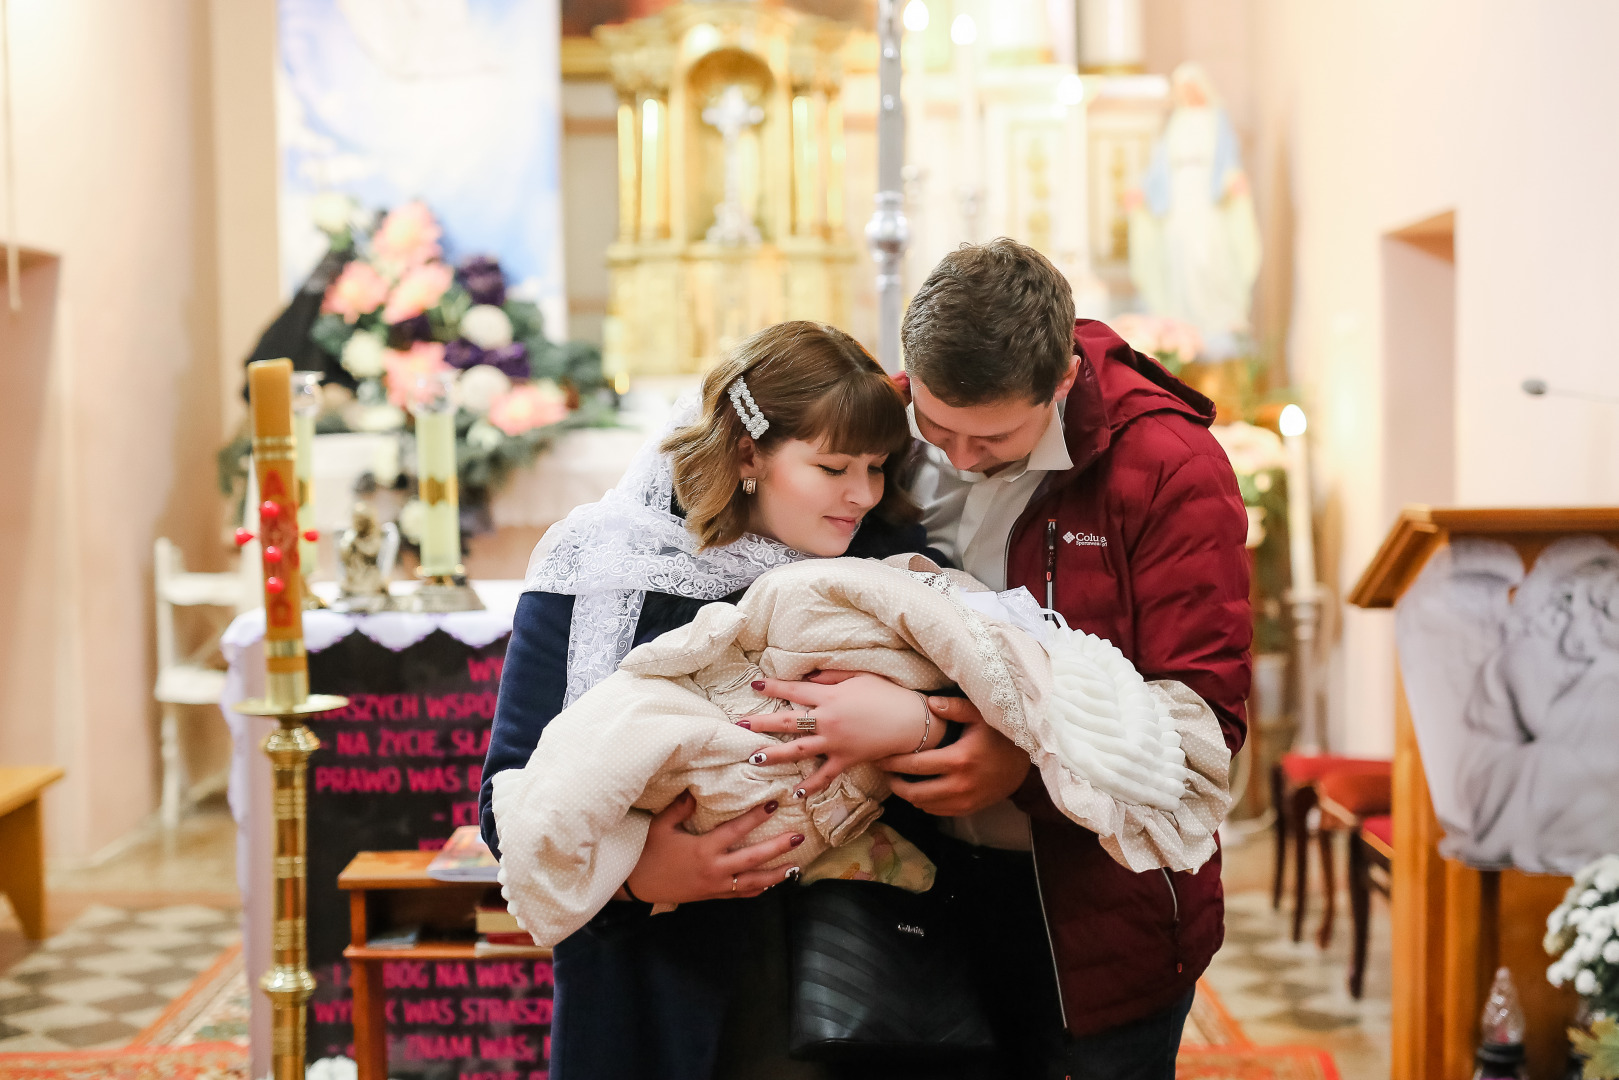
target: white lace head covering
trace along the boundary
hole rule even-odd
[[[699,552],[697,538],[671,509],[673,494],[672,463],[658,448],[669,432],[693,422],[698,414],[698,399],[692,395],[677,402],[669,423],[643,446],[619,483],[598,502],[581,506],[546,532],[531,557],[524,584],[525,591],[541,591],[576,596],[569,638],[565,707],[612,672],[630,649],[647,590],[705,600],[718,600],[748,586],[764,572],[805,557],[783,544],[750,533],[727,545]]]

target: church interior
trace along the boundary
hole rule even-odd
[[[0,1076],[542,1078],[550,1056],[552,957],[510,921],[477,834],[479,781],[513,616],[535,544],[574,508],[602,498],[707,371],[758,329],[799,318],[844,328],[892,374],[904,370],[899,321],[929,271],[959,246],[1009,237],[1041,253],[1070,285],[1075,307],[1208,399],[1247,514],[1253,633],[1245,744],[1232,760],[1222,848],[1225,941],[1200,979],[1176,1062],[1178,1077],[1397,1079],[1619,1077],[1619,396],[1597,323],[1619,281],[1617,8],[1600,0],[1360,0],[249,0],[0,0],[1,455],[13,459],[0,536]]]

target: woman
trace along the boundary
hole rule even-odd
[[[538,546],[514,623],[479,801],[485,839],[499,851],[489,803],[493,776],[526,763],[547,721],[611,670],[631,647],[690,621],[703,604],[735,596],[766,570],[804,557],[883,556],[922,549],[926,538],[894,476],[911,441],[902,399],[875,361],[848,335],[831,327],[796,321],[771,327],[746,340],[705,378],[699,412],[638,461],[610,496],[572,514]],[[614,903],[555,950],[556,1000],[550,1074],[557,1080],[653,1076],[670,1079],[819,1076],[816,1067],[787,1061],[784,944],[779,896],[765,890],[797,875],[798,867],[759,868],[793,849],[790,835],[732,851],[776,807],[767,803],[700,837],[679,828],[693,808],[688,798],[655,816],[642,857]],[[915,745],[915,695],[870,676],[873,692],[896,695],[891,728],[861,730],[859,747],[827,741],[818,749],[844,763],[901,753]],[[651,904],[681,904],[674,912],[650,917]]]

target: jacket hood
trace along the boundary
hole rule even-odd
[[[1067,447],[1076,473],[1083,470],[1105,452],[1117,432],[1138,418],[1155,413],[1174,412],[1205,427],[1212,425],[1216,412],[1212,401],[1169,373],[1156,360],[1137,351],[1105,323],[1096,320],[1076,319],[1074,334],[1075,352],[1080,358],[1079,375],[1068,396],[1064,417]]]

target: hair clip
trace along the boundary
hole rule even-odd
[[[770,424],[759,409],[742,377],[738,376],[729,388],[728,393],[734,407],[744,427],[752,438],[759,439],[769,428]]]

